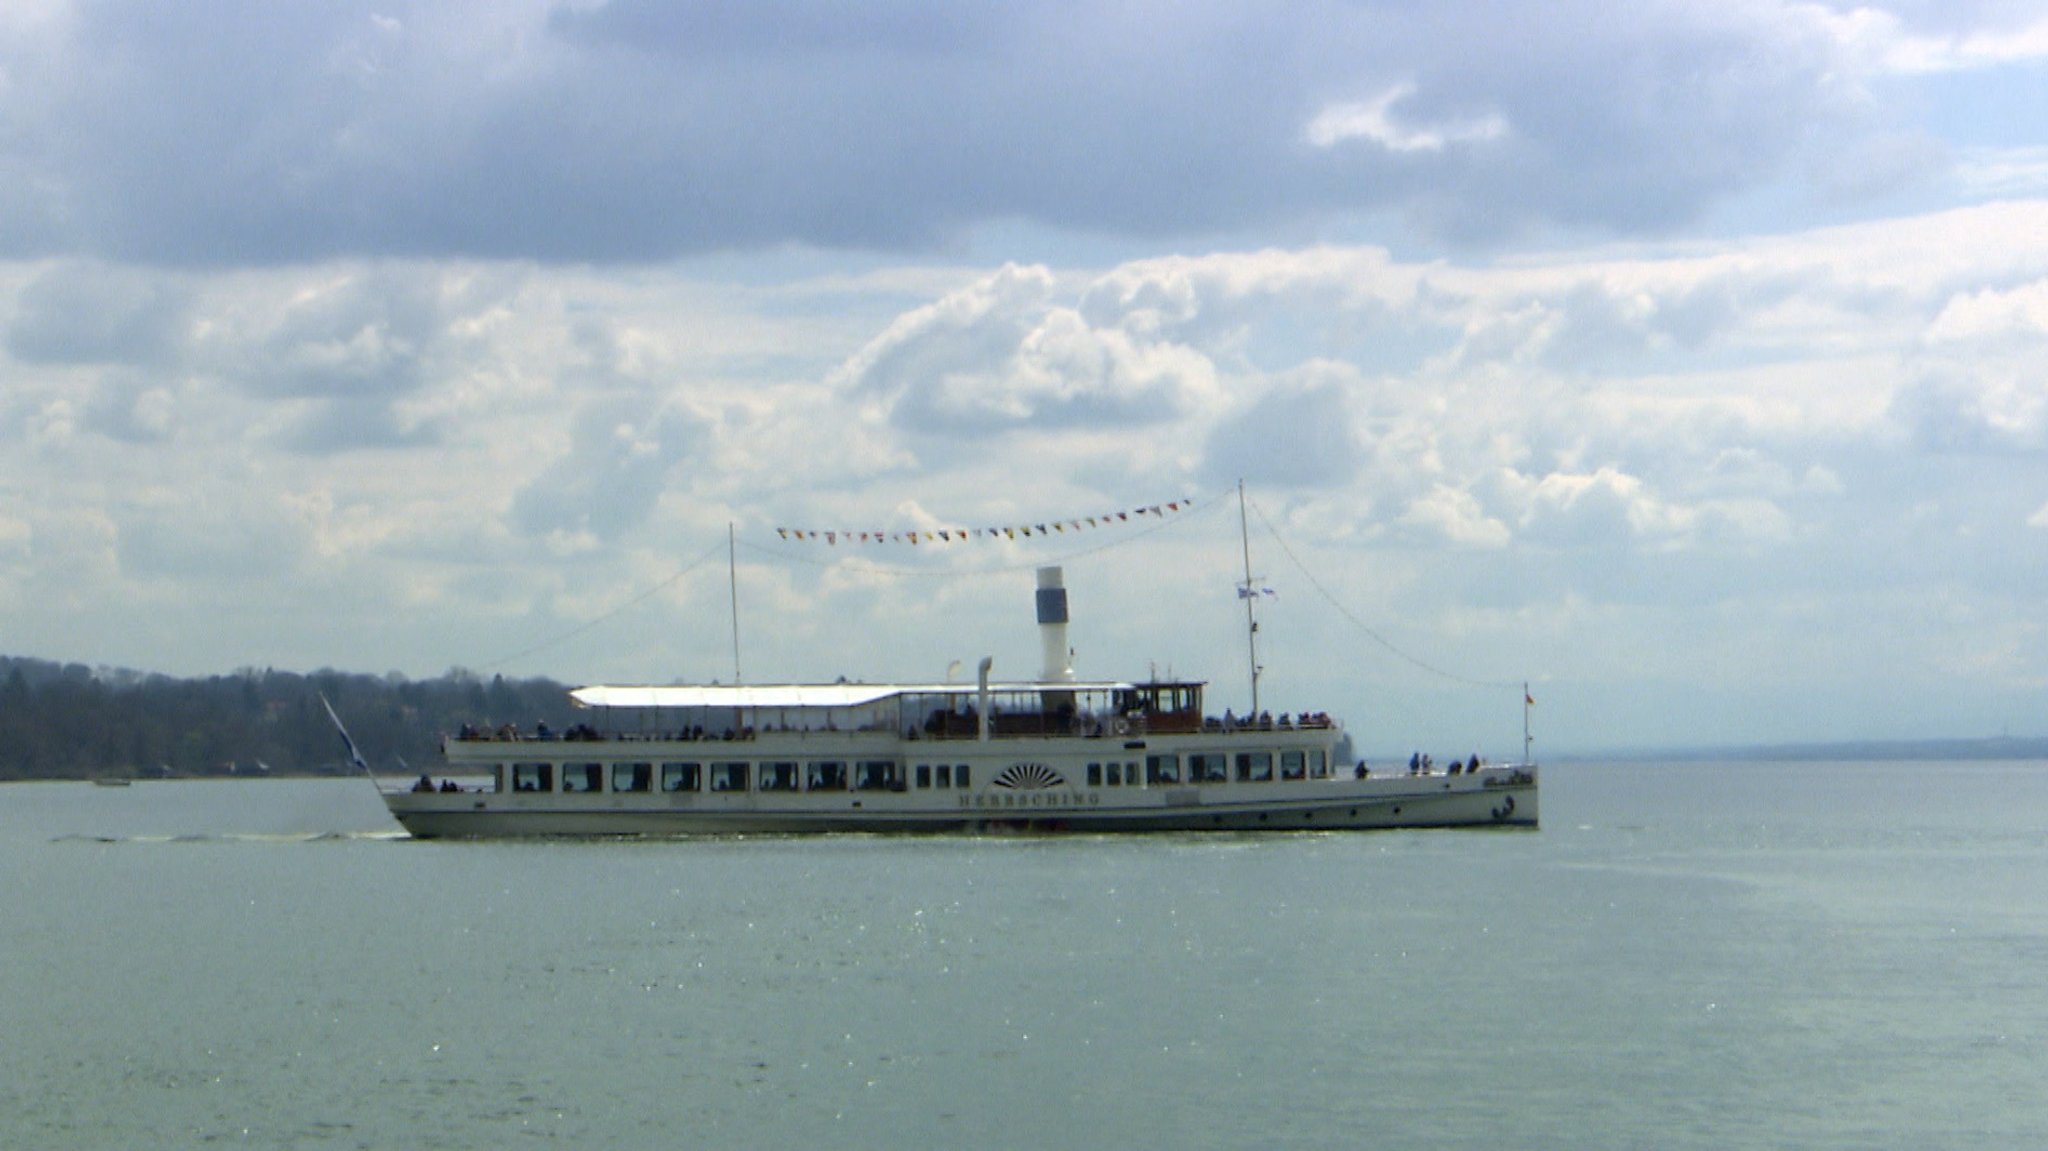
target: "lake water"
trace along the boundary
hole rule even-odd
[[[0,786],[0,1147],[587,1148],[1731,1148],[2030,1148],[2048,1143],[2048,764],[1563,764],[1546,769],[1542,830],[1072,838],[762,838],[653,842],[428,843],[405,840],[361,780]]]

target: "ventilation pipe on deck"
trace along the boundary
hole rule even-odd
[[[1043,652],[1043,666],[1039,682],[1048,683],[1073,683],[1075,678],[1067,636],[1068,608],[1062,568],[1057,565],[1037,569],[1036,605]]]
[[[977,726],[977,739],[982,742],[988,742],[991,733],[989,680],[993,662],[992,657],[982,657],[978,667]]]

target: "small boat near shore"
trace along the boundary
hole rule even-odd
[[[727,833],[1076,831],[1083,832],[1310,830],[1538,825],[1538,771],[1533,763],[1374,770],[1354,759],[1351,738],[1323,712],[1211,716],[1204,707],[1204,681],[1080,681],[1069,664],[1067,602],[1061,568],[1038,569],[1036,602],[1045,665],[1035,680],[996,682],[983,659],[976,683],[864,683],[583,687],[570,693],[590,718],[566,733],[508,728],[465,731],[443,739],[443,779],[426,773],[409,789],[382,793],[392,815],[415,837],[666,836]]]

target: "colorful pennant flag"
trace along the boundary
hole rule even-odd
[[[836,546],[843,536],[847,543],[949,544],[975,540],[1009,540],[1092,530],[1128,523],[1132,517],[1154,516],[1163,519],[1192,507],[1193,499],[1184,499],[1095,515],[987,527],[856,531],[841,529],[830,530],[781,526],[774,528],[779,539],[800,542],[822,542],[828,546]],[[1262,595],[1275,594],[1269,589],[1262,589]]]

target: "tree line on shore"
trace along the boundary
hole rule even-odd
[[[247,668],[228,675],[188,678],[0,655],[0,780],[123,777],[132,778],[353,772],[346,749],[320,700],[323,694],[339,713],[363,755],[379,773],[423,769],[434,763],[441,737],[469,725],[484,727],[545,722],[561,730],[577,722],[564,686],[548,679],[485,678],[459,668],[427,681],[322,670],[308,674]]]

